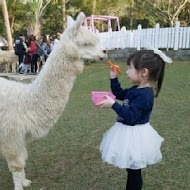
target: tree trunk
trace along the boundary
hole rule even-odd
[[[7,38],[8,44],[8,48],[9,50],[13,50],[13,43],[11,31],[9,20],[8,12],[7,7],[6,0],[2,0],[1,2],[3,15],[6,29]]]
[[[14,12],[16,0],[13,0],[11,8],[12,16],[10,19],[10,22],[11,34],[15,33],[14,32],[14,27],[15,17],[13,13]]]
[[[131,1],[130,15],[130,29],[134,28],[133,27],[133,18],[134,4],[134,0]]]
[[[93,2],[92,13],[94,16],[96,9],[96,0],[93,0]]]
[[[62,8],[63,20],[63,24],[62,22],[63,25],[62,26],[64,30],[66,27],[66,1],[64,0],[62,0]]]
[[[181,3],[175,12],[172,16],[171,21],[172,24],[173,22],[173,26],[175,22],[178,21],[178,17],[181,12],[187,3],[190,2],[190,0],[186,0],[182,3]]]

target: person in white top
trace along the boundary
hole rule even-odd
[[[61,35],[62,34],[60,30],[58,30],[57,33],[56,32],[57,37],[54,41],[54,46],[59,42]]]

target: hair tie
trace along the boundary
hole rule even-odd
[[[160,50],[155,48],[149,47],[145,49],[150,50],[152,50],[155,54],[159,55],[162,60],[166,63],[172,63],[172,59],[169,57],[165,55],[167,54],[165,54]]]

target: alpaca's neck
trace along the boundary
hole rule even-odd
[[[64,73],[63,66],[59,64],[61,63],[55,62],[49,62],[52,60],[49,60],[45,63],[48,65],[45,65],[39,76],[33,83],[34,95],[36,91],[36,93],[41,95],[42,96],[48,97],[48,99],[52,98],[53,99],[59,99],[59,98],[63,99],[62,95],[66,94],[64,93],[66,92],[70,92],[73,86],[73,83],[76,77],[76,74],[73,73],[68,71]],[[65,62],[66,62],[66,59],[65,61],[64,58],[60,61]]]
[[[57,120],[60,116],[64,109],[68,101],[70,92],[71,92],[75,78],[76,78],[76,71],[72,69],[72,65],[79,64],[80,60],[75,60],[75,63],[73,60],[69,60],[68,57],[64,56],[67,54],[64,52],[68,51],[68,47],[63,46],[55,49],[47,60],[42,70],[36,80],[32,83],[31,88],[31,92],[33,95],[33,97],[36,102],[34,102],[37,107],[39,113],[43,113],[47,116],[45,124],[49,125],[49,127],[53,125]]]

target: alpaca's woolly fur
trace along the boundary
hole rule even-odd
[[[23,190],[23,187],[30,185],[31,181],[26,179],[24,170],[27,157],[26,145],[28,141],[38,139],[45,136],[57,121],[61,115],[68,101],[71,90],[76,76],[83,71],[83,59],[95,59],[97,60],[106,58],[107,56],[100,44],[99,40],[95,34],[84,27],[82,25],[84,18],[84,14],[80,13],[75,22],[70,16],[67,22],[68,26],[62,35],[60,41],[48,58],[38,77],[30,84],[24,84],[0,78],[0,130],[0,148],[3,155],[7,161],[9,169],[12,172],[14,185],[14,190]]]
[[[5,71],[8,73],[10,69],[11,66],[12,73],[16,73],[16,69],[18,62],[18,57],[19,56],[15,55],[14,50],[8,51],[6,51],[0,50],[0,64],[5,64]]]

